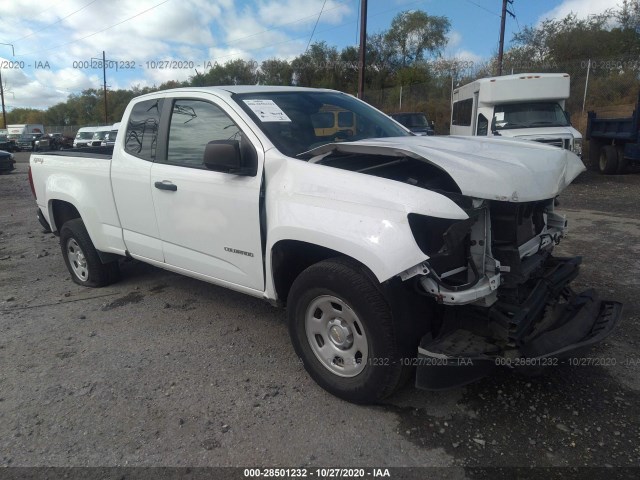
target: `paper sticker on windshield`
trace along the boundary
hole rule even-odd
[[[244,102],[262,122],[291,122],[290,118],[271,100],[243,100]]]
[[[495,118],[496,122],[503,122],[504,120],[504,112],[495,112]]]

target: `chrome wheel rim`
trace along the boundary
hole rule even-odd
[[[67,241],[66,250],[69,263],[74,274],[79,280],[84,281],[88,279],[89,272],[86,258],[82,250],[77,242],[74,238],[71,238]]]
[[[307,340],[314,354],[323,366],[332,373],[341,377],[353,377],[363,372],[368,360],[368,342],[363,325],[354,311],[340,298],[330,295],[323,295],[312,300],[305,312],[305,328]]]

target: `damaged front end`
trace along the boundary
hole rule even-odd
[[[530,142],[472,137],[403,137],[339,143],[322,146],[310,152],[312,162],[389,179],[434,192],[455,202],[469,217],[464,220],[440,218],[447,215],[407,214],[414,240],[427,260],[397,275],[420,294],[434,299],[440,306],[433,323],[442,322],[421,339],[417,359],[417,387],[440,389],[466,384],[482,377],[498,366],[537,368],[556,364],[560,358],[602,340],[610,333],[620,318],[621,303],[601,300],[592,289],[576,295],[568,285],[579,273],[580,258],[554,258],[551,251],[566,233],[566,219],[554,211],[554,198],[585,169],[579,158],[571,152]]]
[[[418,351],[416,383],[418,387],[433,390],[463,385],[485,376],[498,366],[519,367],[534,369],[557,364],[559,359],[601,340],[611,332],[620,317],[621,303],[601,300],[592,289],[576,295],[568,285],[578,275],[581,258],[557,258],[552,256],[552,250],[565,234],[566,222],[564,217],[554,212],[554,199],[519,203],[469,198],[464,196],[448,194],[468,213],[469,220],[456,221],[410,214],[409,222],[417,244],[430,259],[400,274],[401,280],[413,282],[418,293],[432,297],[442,306],[443,320],[436,337],[429,333],[421,339]]]

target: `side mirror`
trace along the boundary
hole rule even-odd
[[[206,146],[203,158],[203,164],[209,169],[215,171],[243,176],[255,176],[257,173],[257,155],[253,146],[243,136],[240,141],[236,140],[217,140],[209,142]]]
[[[495,114],[492,118],[491,125],[491,133],[496,136],[501,136],[501,134],[497,131],[496,126],[496,119]]]

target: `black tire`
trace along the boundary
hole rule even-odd
[[[599,171],[599,162],[601,150],[602,146],[603,146],[601,141],[597,139],[591,139],[589,143],[589,154],[587,168],[591,170]]]
[[[626,170],[628,165],[628,161],[625,157],[624,152],[624,144],[620,145],[617,145],[616,148],[618,165],[617,168],[617,174],[621,174],[625,173]]]
[[[346,258],[335,258],[316,263],[305,270],[295,279],[288,296],[288,327],[293,346],[310,376],[323,388],[334,395],[348,401],[361,404],[377,403],[394,392],[407,377],[406,371],[411,369],[403,364],[400,350],[396,341],[391,310],[382,293],[374,276],[358,263]],[[340,329],[349,322],[349,318],[356,319],[348,330],[351,334],[329,336],[333,330],[332,323],[341,322]],[[314,340],[308,338],[306,325],[313,320],[310,315],[318,321],[318,327],[326,336],[310,333]],[[351,336],[353,347],[343,353],[332,339],[347,338]],[[320,349],[326,346],[330,358],[320,359]],[[364,354],[356,349],[364,336]],[[328,302],[333,311],[325,317],[325,306]],[[352,376],[343,376],[335,372],[340,370]],[[330,325],[323,325],[326,320]],[[335,360],[342,358],[342,362]]]
[[[618,155],[616,149],[613,145],[606,145],[601,148],[600,152],[599,163],[599,169],[602,174],[613,174],[617,172],[618,164]]]
[[[64,260],[74,282],[87,287],[102,287],[115,282],[119,277],[119,266],[117,261],[103,264],[97,252],[81,219],[73,219],[65,222],[60,231],[60,243]]]

